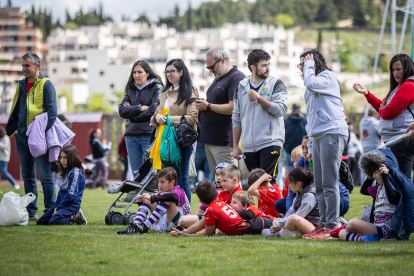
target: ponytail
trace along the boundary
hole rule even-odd
[[[314,177],[313,173],[309,168],[309,170],[302,167],[297,167],[299,168],[295,168],[289,172],[288,180],[293,183],[294,182],[298,182],[298,181],[303,183],[303,188],[307,187],[308,186],[313,183],[314,179]]]

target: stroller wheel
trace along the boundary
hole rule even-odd
[[[115,212],[110,215],[110,225],[121,225],[122,223],[122,214],[118,212]]]
[[[106,214],[105,217],[105,221],[106,225],[110,225],[110,217],[113,212],[110,212]]]
[[[123,224],[126,225],[130,225],[130,223],[131,223],[135,220],[136,214],[137,213],[132,212],[128,212],[124,214],[123,219]]]

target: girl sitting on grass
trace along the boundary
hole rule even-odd
[[[85,185],[84,169],[77,149],[73,145],[69,145],[62,148],[59,154],[58,167],[59,165],[59,171],[62,177],[62,183],[54,206],[41,217],[37,220],[37,225],[68,225],[72,223],[79,225],[87,225],[87,221],[83,214],[82,210],[80,208]]]
[[[293,193],[297,193],[292,205],[283,219],[275,219],[271,228],[263,230],[262,234],[267,236],[298,237],[310,233],[315,229],[319,222],[320,218],[318,204],[315,193],[315,187],[313,181],[313,174],[311,170],[308,170],[302,167],[298,167],[290,171],[288,177],[289,181],[289,185]]]
[[[373,179],[367,178],[360,190],[361,194],[372,196],[375,200],[374,223],[370,223],[356,218],[350,220],[349,223],[331,231],[332,237],[347,241],[359,241],[368,242],[382,240],[405,239],[409,239],[411,233],[414,225],[413,202],[414,190],[413,185],[409,179],[399,170],[397,161],[390,149],[381,149],[368,152],[361,157],[360,166],[365,174],[372,177]],[[376,185],[372,186],[375,179]]]

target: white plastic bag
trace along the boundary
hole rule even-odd
[[[26,208],[30,203],[36,199],[36,197],[33,193],[29,193],[22,197],[20,197],[17,193],[11,192],[5,194],[0,203],[0,226],[14,226],[18,225],[22,226],[26,226],[28,222],[29,216]]]

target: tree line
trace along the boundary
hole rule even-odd
[[[354,26],[380,26],[385,0],[288,0],[257,0],[253,3],[243,0],[221,0],[213,2],[209,1],[203,3],[197,8],[191,7],[191,0],[188,0],[188,5],[186,11],[181,11],[177,3],[169,16],[161,16],[153,23],[145,13],[140,15],[135,20],[127,16],[122,16],[122,20],[160,24],[165,24],[169,27],[174,27],[179,31],[194,30],[202,28],[212,28],[219,27],[226,23],[236,23],[242,21],[264,24],[282,24],[286,27],[291,27],[297,25],[308,25],[330,27],[336,27],[337,22],[344,19],[352,19]],[[85,12],[82,7],[72,16],[66,9],[66,20],[63,24],[59,20],[53,21],[51,11],[46,8],[32,6],[31,10],[27,11],[26,21],[42,29],[44,40],[55,29],[59,27],[74,29],[86,25],[99,25],[109,21],[113,21],[112,17],[104,14],[104,6],[102,2],[97,7]],[[397,0],[397,5],[401,6],[405,5],[405,0]]]

